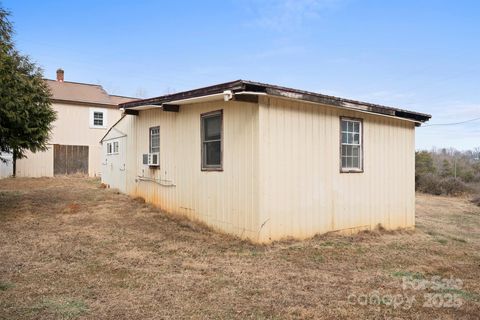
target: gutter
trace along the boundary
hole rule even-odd
[[[369,103],[311,92],[278,86],[243,80],[239,80],[221,84],[154,98],[129,102],[118,105],[120,108],[129,109],[149,105],[161,106],[168,103],[170,104],[191,103],[204,99],[212,98],[224,94],[228,91],[232,92],[232,96],[241,95],[268,95],[286,99],[296,100],[336,107],[343,109],[353,110],[392,117],[415,122],[418,124],[428,121],[432,115],[412,111]]]
[[[180,101],[189,99],[202,97],[216,94],[220,94],[227,90],[232,90],[233,92],[244,89],[244,83],[240,80],[230,82],[212,86],[202,88],[168,95],[152,98],[140,100],[119,104],[119,108],[126,108],[124,109],[133,108],[138,106],[151,105],[160,105],[164,103],[176,101]]]
[[[152,104],[152,103],[125,108],[125,110],[146,110],[159,108],[163,108],[168,105],[169,106],[178,106],[186,104],[206,102],[211,101],[220,100],[229,101],[233,99],[234,95],[237,95],[238,93],[234,94],[231,90],[226,90],[222,92],[214,94],[179,100],[174,100],[162,103],[158,102],[160,104]]]

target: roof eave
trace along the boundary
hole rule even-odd
[[[369,103],[315,93],[283,87],[242,80],[239,80],[230,82],[169,95],[119,104],[119,108],[123,108],[127,109],[145,105],[161,105],[165,103],[221,93],[226,90],[230,90],[234,93],[246,92],[261,93],[284,98],[305,101],[347,109],[354,109],[360,111],[383,115],[405,119],[420,123],[428,121],[431,117],[431,115]]]
[[[292,99],[332,106],[344,109],[351,109],[371,113],[407,119],[417,122],[423,122],[428,121],[431,117],[431,115],[423,114],[400,109],[396,109],[368,103],[364,103],[340,98],[336,98],[328,96],[305,93],[294,93],[277,89],[273,89],[267,88],[266,93],[269,95],[275,96],[283,98]]]
[[[116,108],[119,106],[116,104],[108,104],[95,102],[83,101],[64,99],[50,98],[53,103],[59,103],[72,104],[86,106],[95,107],[112,108]]]
[[[188,91],[181,92],[163,96],[153,98],[138,100],[130,102],[119,104],[119,108],[124,108],[126,109],[144,105],[159,105],[173,101],[190,99],[215,94],[222,93],[226,90],[240,90],[244,89],[244,84],[242,80],[237,80],[231,82],[210,86]]]

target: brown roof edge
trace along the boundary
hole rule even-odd
[[[166,102],[172,101],[192,98],[204,96],[214,94],[221,93],[226,90],[232,90],[245,88],[242,80],[235,81],[219,84],[187,91],[166,95],[152,98],[137,100],[130,102],[120,104],[118,108],[126,108],[126,109],[138,106],[147,105],[159,105]]]
[[[273,85],[251,81],[243,80],[234,81],[168,95],[148,99],[138,100],[121,104],[118,107],[126,109],[149,104],[156,105],[160,105],[171,101],[199,97],[212,94],[221,93],[226,90],[231,90],[235,93],[242,92],[248,92],[265,93],[269,95],[298,100],[334,106],[341,108],[356,109],[360,111],[365,111],[385,115],[393,116],[420,122],[427,122],[431,117],[431,115],[402,109],[337,97],[301,90]]]
[[[82,82],[68,81],[62,81],[62,83],[71,84],[85,85],[98,87],[102,87],[102,85],[98,84],[86,83]],[[48,81],[54,82],[57,83],[58,81],[54,79],[43,78],[43,80]]]
[[[51,101],[55,103],[71,104],[78,105],[93,107],[104,108],[111,108],[118,109],[118,104],[113,104],[115,103],[108,104],[93,102],[85,101],[73,100],[63,99],[59,99],[51,98]]]

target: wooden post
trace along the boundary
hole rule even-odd
[[[17,154],[16,150],[13,150],[12,155],[12,162],[13,170],[12,177],[16,177],[16,166]]]
[[[456,180],[457,177],[457,161],[455,156],[454,161],[454,176]]]

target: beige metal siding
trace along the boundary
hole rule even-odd
[[[85,145],[89,146],[89,176],[98,176],[101,171],[101,157],[102,153],[100,144],[100,140],[107,131],[109,126],[115,123],[121,116],[121,111],[117,109],[105,108],[107,121],[106,128],[90,128],[90,107],[79,105],[54,103],[52,106],[57,113],[57,119],[53,124],[53,129],[49,141],[50,144],[74,145]],[[22,168],[21,172],[16,171],[19,176],[37,177],[42,176],[53,176],[53,155],[39,153],[17,161],[17,168]]]
[[[102,169],[101,176],[102,182],[111,187],[117,188],[122,192],[127,193],[126,186],[126,176],[127,160],[126,162],[128,144],[127,143],[127,136],[124,132],[119,130],[122,125],[119,123],[104,137],[102,145],[102,163],[101,161]],[[107,144],[111,143],[113,148],[113,143],[118,143],[118,153],[107,154]],[[128,121],[128,118],[124,117],[122,121]]]
[[[53,146],[49,145],[47,151],[43,152],[32,153],[28,151],[26,153],[26,158],[21,159],[17,160],[16,167],[16,175],[19,177],[32,177],[53,176]]]
[[[182,105],[179,112],[165,112],[159,109],[140,111],[139,116],[128,116],[120,122],[117,129],[127,134],[126,175],[126,189],[129,194],[142,197],[169,212],[185,215],[223,231],[257,241],[266,242],[287,237],[304,238],[328,231],[370,229],[380,224],[386,228],[409,227],[414,226],[414,124],[407,121],[325,106],[272,98],[262,97],[259,104],[235,102],[216,102]],[[201,172],[200,114],[204,113],[223,109],[223,172]],[[340,116],[363,118],[364,173],[340,173]],[[142,164],[142,153],[148,153],[149,127],[160,126],[160,169],[152,169]]]
[[[50,138],[51,144],[78,145],[99,145],[100,140],[107,131],[109,127],[115,123],[121,117],[121,111],[117,109],[105,108],[99,108],[107,112],[107,122],[105,125],[106,128],[90,128],[90,108],[87,106],[68,104],[53,103],[53,107],[57,114],[57,119],[53,124],[53,130]]]
[[[260,103],[259,118],[260,168],[260,222],[264,224],[260,236],[260,241],[269,241],[288,236],[299,238],[305,238],[320,233],[337,230],[374,228],[378,224],[391,229],[399,227],[414,227],[414,123],[391,118],[294,101],[271,98],[262,98]],[[363,119],[364,173],[340,173],[340,116],[354,117]]]
[[[128,176],[127,181],[127,188],[130,194],[143,197],[167,211],[185,215],[193,219],[202,221],[217,229],[243,237],[256,239],[258,232],[258,121],[258,104],[231,102],[222,102],[182,105],[179,113],[156,110],[140,111],[140,115],[133,121],[131,126],[135,132],[136,139],[135,148],[136,177]],[[203,113],[223,109],[223,172],[209,172],[201,171],[200,115]],[[149,127],[160,126],[160,169],[152,169],[142,164],[142,153],[148,153]],[[156,182],[143,180],[156,178]]]

